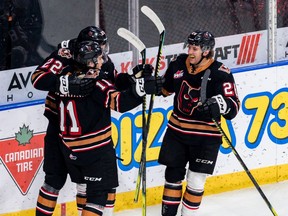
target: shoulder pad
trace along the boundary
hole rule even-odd
[[[101,68],[103,70],[110,71],[108,72],[113,72],[115,68],[114,63],[113,62],[108,60],[108,61],[103,64]]]
[[[61,58],[71,59],[73,56],[70,51],[70,50],[65,48],[62,48],[58,49],[58,56],[63,57]]]
[[[223,64],[217,69],[220,71],[226,72],[226,73],[230,74],[231,72],[231,71],[228,67]]]
[[[182,60],[184,59],[186,62],[186,59],[188,55],[189,54],[184,53],[180,53],[177,57],[177,59]]]
[[[215,61],[210,65],[212,66],[210,66],[212,71],[215,70],[223,72],[227,73],[225,74],[230,74],[231,72],[231,70],[221,62]]]

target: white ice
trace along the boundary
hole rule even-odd
[[[199,212],[199,216],[271,216],[275,215],[282,216],[288,216],[288,181],[283,181],[278,183],[266,185],[260,185],[261,189],[271,205],[275,211],[274,215],[258,191],[255,187],[212,195],[208,195],[203,197],[202,203]],[[134,209],[122,211],[114,214],[116,216],[142,216],[142,208],[138,209]],[[146,216],[161,216],[161,205],[156,205],[154,206],[147,206]],[[179,207],[177,216],[180,216],[180,207]]]

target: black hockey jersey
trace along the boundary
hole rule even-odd
[[[92,93],[85,97],[80,98],[60,97],[60,128],[62,132],[62,139],[64,144],[70,149],[75,152],[81,152],[95,150],[100,147],[110,144],[112,139],[111,136],[111,109],[120,112],[125,112],[137,106],[142,103],[143,99],[139,97],[135,97],[130,89],[121,92],[117,91],[111,83],[103,79],[101,79],[96,81],[96,88]]]
[[[56,85],[57,81],[60,75],[71,73],[75,70],[74,66],[75,62],[72,57],[72,54],[69,49],[61,48],[51,53],[44,61],[39,65],[33,73],[31,79],[32,84],[36,89],[40,90],[49,91],[45,101],[45,109],[44,114],[48,119],[49,121],[53,121],[58,122],[58,110],[57,103],[58,96],[55,94],[56,90]]]
[[[202,79],[206,69],[210,69],[211,73],[208,79],[206,94],[206,98],[210,98],[213,96],[220,94],[224,97],[230,110],[224,117],[227,119],[231,119],[235,117],[238,112],[240,105],[233,76],[229,69],[219,62],[212,59],[208,60],[207,64],[195,70],[192,70],[188,58],[188,54],[181,54],[175,60],[170,63],[164,76],[165,80],[162,92],[164,96],[172,95],[174,92],[173,111],[168,123],[168,127],[184,134],[190,134],[202,136],[222,137],[218,129],[217,129],[210,116],[202,111],[199,106]]]
[[[56,88],[55,90],[56,84],[56,80],[60,75],[64,75],[69,73],[73,73],[77,69],[80,76],[81,72],[81,66],[77,62],[73,60],[73,51],[68,48],[64,48],[58,45],[58,49],[52,53],[44,60],[42,64],[38,66],[32,75],[31,81],[33,86],[37,89],[47,91],[49,91],[46,98],[45,103],[45,107],[44,116],[48,118],[49,121],[55,121],[58,123],[58,103],[59,96],[55,94]],[[109,81],[114,81],[115,68],[113,63],[109,57],[108,61],[101,66],[105,70],[100,72],[102,73],[101,77],[105,79],[109,79]],[[82,72],[85,73],[85,70]]]

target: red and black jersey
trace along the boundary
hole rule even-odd
[[[58,49],[52,53],[44,60],[42,64],[38,66],[32,75],[31,81],[33,86],[37,89],[47,91],[49,91],[45,101],[45,109],[44,114],[48,119],[50,121],[54,121],[58,122],[58,103],[59,95],[54,93],[58,91],[56,88],[56,83],[60,75],[72,74],[76,70],[80,71],[78,70],[82,67],[73,59],[73,51],[68,48],[64,48],[58,45]],[[103,67],[102,75],[100,76],[104,79],[107,79],[113,83],[115,79],[114,77],[116,73],[114,65],[110,58],[108,58],[108,61],[103,64],[101,70]],[[85,70],[82,72],[85,73]]]
[[[57,101],[59,96],[55,95],[56,89],[56,85],[57,81],[60,75],[71,73],[76,69],[72,67],[75,65],[72,54],[69,49],[60,48],[49,55],[43,62],[43,63],[39,65],[33,73],[31,79],[32,84],[36,89],[40,90],[49,91],[45,101],[45,109],[44,114],[48,119],[50,121],[58,122],[58,110]]]
[[[96,149],[111,143],[111,109],[120,112],[128,111],[142,103],[142,98],[135,97],[130,89],[122,92],[117,91],[111,83],[103,79],[96,81],[96,89],[89,95],[81,98],[69,97],[60,97],[60,102],[59,106],[60,110],[60,128],[62,132],[62,139],[64,144],[70,149],[75,152],[81,152]]]
[[[227,119],[231,119],[235,117],[238,112],[240,105],[233,76],[230,70],[221,63],[212,59],[209,59],[206,64],[201,67],[194,70],[191,68],[187,54],[180,54],[175,60],[170,63],[164,76],[165,80],[162,92],[165,97],[174,93],[173,108],[173,112],[169,120],[168,127],[185,134],[192,134],[202,136],[209,136],[222,137],[219,131],[208,115],[199,109],[199,105],[202,79],[206,69],[210,69],[211,72],[208,80],[206,92],[206,99],[216,95],[221,94],[225,99],[229,108],[229,112],[223,116]]]

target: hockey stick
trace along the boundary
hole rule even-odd
[[[261,196],[264,200],[273,214],[274,216],[278,216],[278,215],[265,195],[261,189],[259,185],[244,162],[227,136],[222,128],[216,120],[212,117],[212,120],[217,128],[228,144],[234,154],[242,166],[249,177],[260,194]],[[207,69],[204,74],[203,77],[201,84],[200,97],[200,104],[204,104],[206,100],[206,93],[208,81],[209,77],[211,72],[210,69]]]
[[[119,36],[123,38],[129,42],[136,47],[137,50],[141,53],[142,59],[142,63],[145,64],[146,58],[146,47],[142,41],[134,34],[128,30],[124,28],[119,28],[117,32]],[[143,98],[142,111],[142,147],[146,149],[147,143],[146,145],[147,139],[147,133],[146,116],[145,118],[146,110],[146,97]],[[139,168],[136,183],[136,189],[135,193],[134,202],[138,202],[138,200],[140,189],[142,174],[146,173],[146,167],[142,166],[139,166]],[[142,187],[144,192],[145,192],[143,196],[143,215],[146,215],[146,182],[142,183]],[[142,150],[140,162],[146,160],[146,154],[143,154],[143,148]]]
[[[140,164],[136,181],[136,187],[134,199],[134,202],[138,202],[139,195],[141,182],[142,179],[142,193],[143,197],[142,210],[142,216],[146,216],[147,205],[146,204],[146,164],[143,166],[141,162],[141,161],[145,161],[146,162],[146,156],[147,136],[148,132],[147,129],[146,116],[145,118],[146,110],[146,97],[145,95],[143,99],[142,110],[142,151],[141,155]],[[117,32],[119,36],[123,38],[129,42],[136,47],[137,50],[141,53],[142,59],[142,64],[145,64],[146,60],[146,47],[142,41],[134,34],[128,30],[124,28],[119,28]]]
[[[158,30],[160,38],[159,37],[159,42],[157,58],[155,70],[155,77],[157,78],[159,74],[160,68],[160,64],[162,56],[162,51],[164,43],[165,35],[165,28],[159,17],[157,16],[153,10],[146,6],[141,7],[142,14],[144,14],[154,23]],[[154,99],[155,95],[153,94],[152,93],[150,100],[147,123],[148,130],[149,132],[149,130],[151,115],[154,103]]]
[[[238,153],[235,148],[230,141],[224,131],[219,124],[213,117],[212,120],[226,141],[229,145],[229,146],[232,150],[232,151],[242,166],[252,182],[253,182],[254,185],[269,208],[274,216],[278,216],[278,215],[267,198],[257,182],[244,162]]]
[[[146,206],[145,202],[146,198],[146,147],[148,134],[150,126],[151,116],[153,108],[155,95],[153,93],[150,98],[149,108],[147,116],[147,121],[145,137],[143,139],[143,145],[140,164],[139,171],[137,179],[141,178],[142,175],[142,193],[144,201],[143,205]],[[144,6],[140,8],[143,14],[144,14],[154,23],[158,30],[160,35],[159,44],[155,72],[155,76],[157,79],[159,72],[160,68],[160,64],[164,42],[165,34],[165,30],[164,26],[159,18],[155,13],[153,10],[146,6]],[[136,193],[134,201],[136,202],[138,201],[139,191],[139,185],[136,185]]]
[[[117,30],[117,34],[124,39],[131,43],[140,53],[142,57],[142,61],[146,59],[146,47],[142,41],[134,34],[130,31],[124,28],[120,28]],[[142,63],[145,64],[145,61]]]

